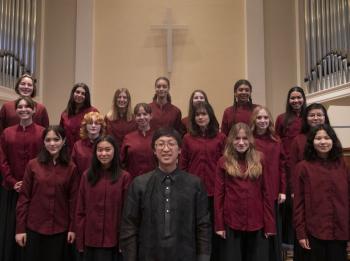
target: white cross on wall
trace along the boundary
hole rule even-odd
[[[184,25],[181,25],[173,24],[172,14],[172,10],[171,8],[167,8],[166,12],[166,16],[165,23],[161,25],[153,25],[152,24],[151,29],[158,30],[165,30],[166,32],[166,36],[167,56],[167,72],[170,74],[172,71],[173,57],[173,33],[177,30],[186,30],[188,26]]]

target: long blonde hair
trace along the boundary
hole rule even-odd
[[[257,179],[262,173],[261,155],[255,148],[253,136],[251,131],[247,124],[243,123],[237,123],[232,127],[227,139],[227,141],[224,152],[225,163],[224,164],[227,174],[234,177],[244,178]],[[245,153],[245,160],[247,167],[246,171],[242,172],[239,165],[238,160],[240,156],[233,144],[240,130],[244,131],[248,139],[249,147]]]
[[[277,134],[275,130],[274,123],[272,116],[272,115],[268,109],[269,108],[260,105],[256,107],[255,108],[252,113],[250,120],[250,124],[252,132],[255,133],[256,131],[256,121],[258,113],[262,110],[263,110],[268,114],[269,120],[269,125],[267,130],[267,134],[269,135],[271,139],[277,142],[280,142],[280,139]]]
[[[131,96],[129,90],[126,88],[120,88],[115,91],[112,103],[112,107],[110,111],[107,113],[106,118],[111,121],[117,120],[121,119],[121,115],[120,110],[117,104],[117,100],[120,94],[123,92],[126,94],[128,101],[128,105],[124,117],[126,121],[130,121],[134,118],[133,117],[131,102]]]

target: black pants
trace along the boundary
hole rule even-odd
[[[276,231],[276,235],[272,236],[269,237],[269,261],[282,261],[281,251],[282,231],[282,223],[281,216],[279,210],[279,205],[277,199],[274,204],[275,206],[275,211]]]
[[[44,235],[37,233],[33,231],[27,230],[27,242],[24,251],[25,261],[66,261],[67,245],[67,234],[66,232],[53,235]]]
[[[212,227],[212,243],[211,256],[210,261],[220,261],[224,255],[224,248],[225,240],[223,239],[215,233],[214,224],[214,200],[213,195],[212,197],[208,197],[208,208],[210,215]]]
[[[310,251],[311,261],[346,261],[347,259],[347,253],[346,249],[347,243],[346,241],[334,240],[322,240],[309,236],[310,247],[311,249]]]
[[[122,261],[122,257],[115,247],[111,248],[102,248],[86,247],[84,251],[84,261]]]
[[[21,261],[23,257],[22,254],[23,249],[16,244],[15,240],[16,213],[16,206],[18,197],[18,193],[13,190],[8,190],[2,187],[0,190],[0,261]]]
[[[230,261],[268,261],[268,239],[266,239],[262,230],[249,232],[245,231],[240,231],[228,229],[226,235],[226,244],[225,259],[223,260]]]

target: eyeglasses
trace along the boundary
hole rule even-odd
[[[176,147],[177,146],[179,145],[175,142],[160,142],[155,144],[158,149],[163,150],[166,146],[170,149],[172,149]]]

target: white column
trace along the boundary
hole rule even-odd
[[[93,92],[93,46],[94,24],[93,22],[94,18],[94,0],[77,0],[77,9],[76,32],[76,53],[75,76],[75,82],[83,82],[87,84],[90,88],[91,92]]]
[[[266,104],[266,90],[265,71],[264,28],[263,5],[263,1],[259,0],[245,0],[245,13],[246,33],[245,37],[246,43],[246,78],[252,83],[253,87],[253,102],[264,105]]]

